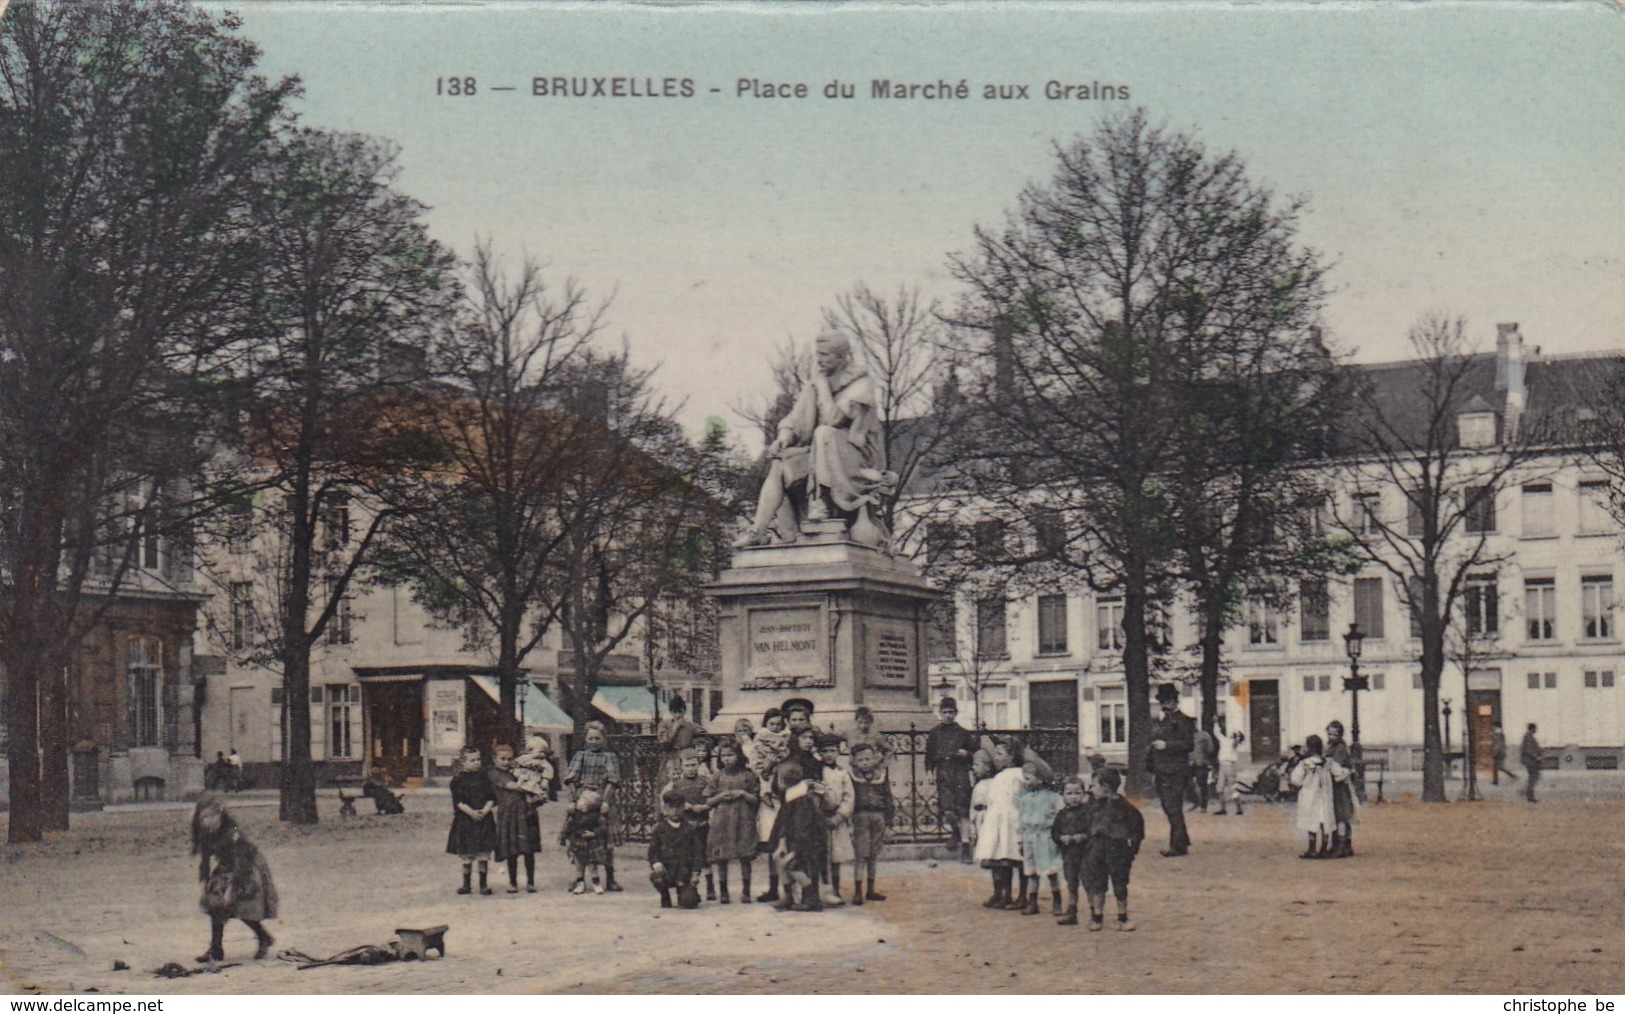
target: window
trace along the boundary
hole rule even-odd
[[[1067,628],[1067,598],[1063,595],[1046,595],[1039,597],[1037,603],[1039,653],[1044,654],[1064,654],[1068,651]]]
[[[280,687],[273,687],[270,692],[271,698],[271,757],[279,761],[284,759],[284,744],[286,725],[286,711],[284,703],[284,689]]]
[[[143,569],[152,570],[157,570],[161,568],[160,545],[160,536],[148,527],[140,541],[140,564]],[[143,527],[150,526],[150,519]]]
[[[929,624],[927,630],[927,643],[928,659],[933,662],[954,660],[958,657],[957,644],[957,609],[955,601],[949,597],[932,602],[928,609]]]
[[[348,494],[340,492],[332,492],[324,496],[320,516],[322,527],[322,549],[329,553],[338,553],[347,550],[351,540],[351,527],[350,500]]]
[[[161,686],[160,645],[156,638],[137,636],[128,640],[126,650],[126,669],[128,724],[128,746],[160,746],[160,724]]]
[[[1383,582],[1378,576],[1368,578],[1356,578],[1353,583],[1354,619],[1368,639],[1380,640],[1384,637]]]
[[[1531,641],[1550,641],[1556,639],[1555,628],[1555,582],[1553,578],[1532,578],[1525,581],[1525,614],[1527,639]]]
[[[1581,582],[1583,629],[1585,639],[1606,640],[1613,637],[1612,611],[1615,605],[1612,576],[1582,576]]]
[[[1097,708],[1099,716],[1100,734],[1099,742],[1101,746],[1112,745],[1123,745],[1127,743],[1127,717],[1126,690],[1123,686],[1101,687],[1099,695],[1100,701]]]
[[[1424,494],[1418,490],[1412,490],[1406,492],[1406,505],[1407,509],[1406,524],[1406,534],[1412,538],[1421,538],[1424,534],[1424,516],[1421,505],[1420,499]]]
[[[1381,673],[1378,673],[1369,675],[1369,691],[1380,691],[1385,690],[1385,674]]]
[[[346,645],[351,643],[351,610],[348,595],[340,598],[337,607],[327,623],[324,636],[327,645]],[[327,601],[331,602],[336,593],[338,582],[336,578],[329,578],[326,582]]]
[[[1002,562],[1007,559],[1006,530],[1004,522],[996,520],[985,520],[976,522],[973,528],[973,548],[976,561],[983,564]]]
[[[1121,599],[1116,597],[1097,600],[1096,610],[1097,648],[1102,651],[1122,651],[1124,641],[1123,630],[1124,607]]]
[[[1492,412],[1465,412],[1457,415],[1459,440],[1460,446],[1464,448],[1482,448],[1491,446],[1495,443],[1496,433],[1496,415]]]
[[[1002,597],[979,600],[976,605],[977,613],[977,657],[982,658],[1002,658],[1008,655],[1006,609],[1006,602]]]
[[[1247,605],[1247,620],[1249,636],[1249,644],[1257,646],[1274,645],[1279,642],[1278,618],[1275,612],[1268,604],[1255,600],[1250,600]]]
[[[1331,676],[1327,674],[1320,674],[1316,675],[1305,675],[1302,679],[1304,692],[1329,692],[1331,688]]]
[[[722,690],[712,689],[708,691],[710,709],[709,714],[714,718],[723,709],[723,695]]]
[[[1553,672],[1540,673],[1532,672],[1527,674],[1527,686],[1528,690],[1556,689],[1557,683],[1557,674]]]
[[[1375,534],[1381,531],[1381,497],[1379,493],[1371,492],[1354,493],[1352,500],[1355,530],[1362,534]]]
[[[1594,534],[1611,532],[1612,528],[1608,510],[1610,497],[1610,485],[1607,481],[1595,480],[1589,480],[1578,483],[1578,531],[1582,534]]]
[[[1466,532],[1472,534],[1493,533],[1496,529],[1496,518],[1494,489],[1489,486],[1468,486],[1465,491],[1464,514],[1464,527]]]
[[[1300,585],[1300,640],[1305,642],[1328,641],[1330,636],[1328,584],[1324,579],[1304,580]]]
[[[1615,673],[1610,670],[1607,671],[1585,671],[1584,676],[1584,686],[1588,689],[1611,689],[1615,687]]]
[[[256,634],[252,582],[231,582],[229,590],[230,616],[230,649],[240,651],[249,648],[253,645]]]
[[[927,562],[936,563],[949,559],[960,536],[957,525],[947,521],[930,523],[925,530],[925,547]]]
[[[356,706],[359,702],[359,686],[346,684],[328,685],[328,758],[333,759],[351,759],[355,758],[353,736],[355,726]]]
[[[1040,555],[1045,558],[1052,559],[1064,555],[1067,544],[1067,534],[1065,524],[1059,515],[1044,515],[1035,520],[1034,525],[1036,546]]]
[[[1552,488],[1550,483],[1525,484],[1522,489],[1523,537],[1548,537],[1555,533]]]
[[[1423,690],[1423,685],[1422,674],[1419,672],[1412,672],[1412,690]]]
[[[1466,630],[1469,637],[1495,637],[1499,631],[1499,608],[1497,579],[1494,574],[1469,575],[1465,585],[1463,598]]]

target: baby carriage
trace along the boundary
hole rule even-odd
[[[1296,764],[1296,758],[1288,755],[1258,771],[1250,781],[1238,778],[1234,785],[1237,796],[1250,796],[1261,801],[1272,802],[1288,801],[1296,797],[1296,789],[1291,786],[1289,777],[1290,769]]]

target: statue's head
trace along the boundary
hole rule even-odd
[[[815,340],[815,358],[821,372],[828,376],[833,376],[842,370],[851,360],[851,350],[848,337],[838,332],[824,331]]]

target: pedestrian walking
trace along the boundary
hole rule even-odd
[[[1179,710],[1179,690],[1172,682],[1159,685],[1156,696],[1163,715],[1153,724],[1151,748],[1147,755],[1147,767],[1153,775],[1158,798],[1169,823],[1170,835],[1169,846],[1160,853],[1166,858],[1188,855],[1190,842],[1184,814],[1184,796],[1190,773],[1190,754],[1194,744],[1195,722]]]
[[[195,960],[202,962],[223,961],[223,935],[226,924],[232,919],[241,919],[256,936],[257,946],[254,957],[257,961],[266,957],[275,938],[261,924],[277,917],[278,897],[267,862],[212,793],[204,793],[198,800],[192,819],[192,853],[199,856],[199,880],[203,887],[200,905],[211,919],[211,937],[208,950]]]
[[[1507,767],[1508,748],[1504,731],[1500,724],[1496,724],[1493,729],[1492,740],[1492,753],[1494,761],[1494,769],[1492,773],[1492,785],[1499,785],[1499,775],[1504,773],[1515,782],[1519,777]]]
[[[759,842],[757,823],[760,783],[755,774],[744,767],[742,750],[737,742],[725,739],[719,743],[719,767],[707,782],[707,802],[710,807],[710,825],[706,857],[715,867],[720,904],[731,903],[728,876],[728,865],[737,859],[741,870],[741,903],[752,903],[751,882],[752,864]]]
[[[945,827],[959,846],[961,861],[969,861],[971,845],[962,828],[969,810],[971,787],[970,774],[972,757],[978,748],[977,737],[957,723],[958,709],[954,697],[943,697],[938,706],[939,723],[927,736],[925,765],[928,774],[935,780],[939,810]]]
[[[1245,737],[1239,730],[1233,733],[1227,733],[1225,723],[1221,720],[1216,727],[1218,762],[1215,784],[1215,793],[1219,806],[1218,815],[1226,815],[1229,802],[1234,797],[1237,815],[1242,815],[1242,805],[1236,784],[1237,766],[1240,746]]]
[[[1193,745],[1190,755],[1190,786],[1196,802],[1196,808],[1205,814],[1209,804],[1210,781],[1217,764],[1217,745],[1214,735],[1197,725],[1193,731]]]
[[[1540,778],[1543,755],[1542,749],[1536,737],[1537,727],[1536,723],[1530,722],[1521,743],[1520,758],[1526,772],[1525,795],[1527,800],[1532,803],[1537,802],[1536,787]]]
[[[474,863],[478,861],[479,889],[482,895],[492,894],[488,886],[488,865],[490,857],[496,846],[495,797],[489,778],[482,770],[482,762],[478,750],[466,746],[460,757],[461,770],[452,779],[449,787],[453,806],[453,817],[445,852],[458,856],[462,863],[462,884],[457,893],[463,895],[472,893],[471,879]]]

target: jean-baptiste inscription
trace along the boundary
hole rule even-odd
[[[782,609],[756,609],[749,612],[748,634],[749,654],[746,676],[741,689],[781,689],[803,687],[833,686],[833,677],[828,673],[827,651],[822,610],[815,607]]]

